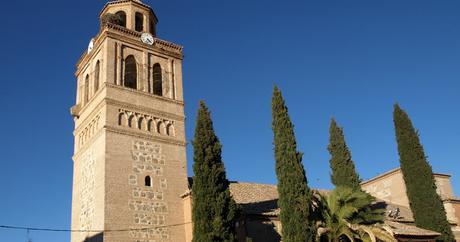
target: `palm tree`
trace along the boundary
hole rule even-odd
[[[374,242],[378,239],[387,242],[392,242],[396,241],[390,233],[382,225],[384,217],[384,209],[372,208],[375,198],[365,192],[347,187],[338,187],[326,196],[316,194],[314,197],[318,198],[316,204],[316,209],[319,215],[316,225],[317,234],[315,239],[318,241],[338,242],[343,241],[349,241],[353,242],[356,239],[367,242],[368,241]]]

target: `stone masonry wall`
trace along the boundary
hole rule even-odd
[[[95,161],[94,156],[92,151],[90,150],[82,156],[81,161],[83,168],[81,171],[81,176],[80,197],[81,204],[79,217],[80,219],[80,230],[89,230],[93,229],[92,222],[94,218],[94,203],[95,197],[94,193],[95,185]]]
[[[139,225],[140,230],[134,230],[130,232],[131,237],[137,239],[136,242],[150,242],[169,241],[169,232],[167,226],[166,216],[168,213],[168,205],[164,198],[164,193],[167,188],[167,181],[163,176],[165,162],[165,158],[161,151],[161,146],[150,142],[137,140],[132,143],[132,172],[129,176],[128,182],[132,189],[131,199],[128,204],[129,210],[132,211],[134,216],[132,217],[134,224]],[[149,187],[145,182],[146,176],[150,177],[151,184]]]

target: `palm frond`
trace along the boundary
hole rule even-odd
[[[316,214],[316,238],[318,242],[322,237],[327,237],[329,241],[348,240],[352,242],[356,240],[360,240],[364,242],[375,242],[379,240],[386,242],[396,242],[391,232],[379,224],[383,222],[385,210],[372,205],[375,205],[375,198],[368,194],[360,190],[353,189],[346,187],[336,187],[328,196],[324,196],[318,193],[313,196],[316,197],[314,209]]]

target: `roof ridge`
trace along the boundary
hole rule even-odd
[[[251,184],[262,185],[273,186],[277,186],[277,184],[262,183],[254,182],[237,181],[236,181],[229,181],[230,183],[239,184]]]

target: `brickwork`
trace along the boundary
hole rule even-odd
[[[80,162],[83,164],[83,169],[81,170],[82,184],[80,187],[80,216],[79,214],[80,222],[80,230],[90,230],[93,228],[92,224],[93,224],[95,205],[94,207],[95,195],[95,190],[94,192],[95,184],[95,161],[92,150],[83,155]]]
[[[134,211],[133,223],[139,225],[152,225],[155,227],[166,226],[166,215],[168,212],[168,204],[163,195],[166,188],[166,178],[163,178],[163,167],[165,164],[165,158],[162,154],[160,145],[145,141],[133,141],[132,152],[132,160],[133,172],[129,177],[129,183],[132,187],[132,198],[129,202],[129,209]],[[157,229],[141,231],[137,231],[131,234],[132,238],[169,239],[169,234],[167,228]],[[148,185],[144,183],[147,176],[155,183],[159,184],[158,186]]]
[[[119,109],[119,117],[118,124],[121,126],[132,128],[147,132],[151,132],[155,134],[170,136],[174,137],[175,135],[174,121],[169,120],[162,118],[156,117],[152,115],[136,112],[131,111],[123,109]]]
[[[75,122],[74,139],[74,175],[72,205],[72,230],[105,230],[98,237],[93,233],[72,233],[70,242],[82,242],[99,238],[106,242],[179,242],[185,240],[184,212],[181,195],[187,190],[185,124],[182,81],[182,47],[172,43],[158,39],[153,32],[154,43],[149,44],[141,39],[142,34],[153,30],[157,21],[152,9],[138,0],[118,0],[107,3],[99,16],[121,12],[126,14],[126,26],[102,22],[98,34],[91,41],[92,48],[85,50],[77,65],[76,76],[77,86],[76,103],[70,110]],[[134,29],[135,13],[143,15],[144,27],[141,31]],[[135,67],[127,70],[127,58],[134,59]],[[161,75],[154,75],[153,66],[161,67]],[[160,87],[161,92],[153,91]]]

